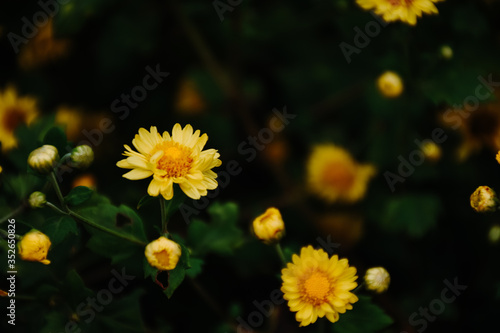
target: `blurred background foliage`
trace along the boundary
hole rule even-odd
[[[79,208],[110,224],[120,214],[140,224],[144,239],[156,239],[160,216],[157,202],[136,210],[138,200],[146,194],[147,181],[126,181],[115,164],[140,127],[157,126],[160,131],[170,131],[174,123],[189,124],[209,136],[207,147],[219,150],[223,164],[218,171],[226,170],[227,162],[235,159],[243,171],[219,186],[218,194],[199,210],[190,199],[186,202],[197,210],[188,225],[180,212],[174,214],[170,223],[173,232],[185,239],[193,257],[189,276],[169,300],[151,280],[143,279],[143,253],[107,239],[97,239],[71,222],[52,246],[49,266],[17,260],[17,329],[32,332],[61,332],[79,303],[107,286],[113,268],[120,272],[123,266],[136,278],[88,325],[81,323],[82,332],[234,332],[238,316],[246,319],[256,306],[251,302],[266,300],[279,285],[280,261],[271,248],[250,237],[249,224],[270,205],[281,209],[288,233],[282,242],[288,255],[308,244],[318,247],[329,237],[340,246],[335,250],[357,268],[361,278],[368,267],[385,266],[393,279],[388,292],[359,302],[338,324],[324,323],[335,332],[416,332],[421,326],[412,326],[408,317],[440,296],[446,279],[468,285],[465,291],[426,327],[426,332],[483,332],[495,326],[500,307],[499,237],[488,237],[490,228],[499,222],[496,214],[478,215],[469,206],[469,196],[479,184],[498,187],[496,153],[500,148],[500,104],[493,95],[472,111],[452,122],[443,117],[447,110],[460,108],[467,96],[474,96],[480,76],[500,82],[500,1],[461,0],[438,2],[439,14],[420,18],[415,28],[398,22],[386,25],[348,64],[338,44],[354,44],[356,26],[363,30],[374,17],[349,0],[271,1],[244,0],[220,16],[212,1],[88,1],[72,0],[60,6],[50,23],[14,53],[10,32],[21,36],[25,17],[30,21],[41,8],[37,1],[2,2],[0,12],[0,88],[15,87],[19,96],[35,98],[40,115],[32,124],[15,126],[18,147],[1,154],[0,214],[9,214],[33,191],[42,189],[45,181],[27,172],[26,157],[45,140],[60,145],[59,150],[66,152],[66,139],[54,127],[60,128],[74,145],[90,138],[84,133],[94,133],[96,160],[88,171],[66,173],[61,185],[65,194],[78,184],[94,188],[99,192]],[[361,163],[370,163],[378,169],[363,199],[355,203],[325,203],[307,191],[306,163],[313,145],[331,142],[349,151]],[[439,146],[441,153],[437,161],[427,159],[391,191],[384,174],[388,171],[397,174],[400,160],[419,148],[413,140],[430,139],[435,128],[443,128],[447,139]],[[252,159],[238,148],[270,123],[275,109],[297,116]],[[317,324],[300,329],[284,303],[255,331],[264,332],[317,332]],[[143,83],[148,67],[170,73],[134,107],[118,112],[112,105],[127,105],[121,98]],[[34,226],[51,234],[53,212],[26,210],[15,218],[20,235]],[[404,92],[397,98],[387,99],[376,89],[376,78],[386,70],[396,71],[404,82]],[[98,203],[107,206],[103,211],[91,212]],[[98,131],[104,120],[108,124],[109,132]],[[3,318],[1,330],[13,331]],[[442,53],[444,45],[452,49],[452,56]],[[2,271],[6,271],[6,255],[2,255]]]

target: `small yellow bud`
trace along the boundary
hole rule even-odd
[[[382,267],[375,267],[368,269],[364,277],[365,282],[366,284],[366,288],[373,291],[377,293],[381,293],[388,289],[390,282],[390,276],[386,269]]]
[[[479,186],[470,197],[470,203],[472,208],[477,212],[481,213],[488,212],[492,212],[496,210],[498,204],[496,194],[494,190],[487,186]]]
[[[29,197],[28,201],[31,208],[42,208],[46,203],[46,197],[44,193],[37,191],[35,192],[33,192]]]
[[[443,45],[441,48],[441,55],[443,58],[448,60],[452,58],[453,56],[453,50],[450,46],[446,45]]]
[[[385,71],[377,80],[377,85],[378,89],[382,95],[388,98],[393,98],[398,97],[402,93],[403,89],[403,83],[400,77],[397,73],[390,71]]]
[[[495,243],[499,241],[500,239],[500,225],[494,224],[490,229],[489,234],[488,232],[488,237],[491,243]]]
[[[265,213],[255,218],[252,225],[255,236],[265,243],[270,244],[277,242],[283,237],[285,232],[285,228],[283,220],[279,210],[272,207],[267,209]]]
[[[435,142],[431,141],[426,141],[422,146],[422,151],[424,155],[429,161],[433,162],[437,162],[441,157],[441,149]]]
[[[29,261],[37,261],[47,265],[51,263],[47,260],[47,256],[51,243],[50,239],[46,235],[39,231],[33,229],[22,237],[21,241],[18,244],[19,250],[19,254],[22,260]]]
[[[80,145],[73,149],[71,155],[71,160],[74,166],[80,169],[84,169],[88,168],[93,161],[94,159],[94,153],[91,147],[87,145]]]
[[[171,270],[175,268],[178,262],[181,255],[181,248],[178,244],[171,240],[167,238],[162,236],[148,244],[145,249],[145,254],[146,258],[150,265],[160,270]]]
[[[59,160],[59,156],[57,148],[51,145],[45,145],[36,149],[31,152],[28,158],[28,165],[35,171],[42,174],[47,174],[51,172]]]

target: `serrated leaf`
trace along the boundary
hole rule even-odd
[[[64,240],[66,236],[71,233],[77,235],[78,233],[78,228],[76,223],[74,219],[66,215],[61,216],[53,217],[47,219],[46,223],[41,227],[41,231],[47,235],[50,239],[53,245],[57,244]]]
[[[74,206],[79,205],[85,202],[91,198],[94,192],[94,191],[89,188],[85,186],[78,186],[74,188],[73,188],[64,199],[67,204],[70,205]]]
[[[345,313],[340,315],[339,321],[331,325],[333,333],[375,333],[392,324],[393,320],[388,316],[387,316],[383,310],[376,305],[372,303],[371,298],[367,296],[359,295],[359,301],[353,304],[353,309],[349,310]]]

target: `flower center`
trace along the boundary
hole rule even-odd
[[[330,290],[330,283],[324,273],[320,272],[315,272],[305,280],[304,285],[305,294],[314,301],[320,301],[324,299],[328,294]]]
[[[3,125],[6,130],[10,132],[13,132],[17,127],[20,123],[26,122],[26,115],[22,110],[15,108],[9,108],[11,109],[7,109],[6,113],[3,118]]]
[[[168,266],[169,264],[170,258],[169,253],[165,250],[163,250],[160,252],[155,253],[155,256],[161,266]]]
[[[170,142],[163,142],[157,145],[153,150],[151,159],[155,160],[157,169],[165,172],[159,176],[171,178],[174,177],[182,177],[186,175],[190,169],[193,161],[191,154],[191,149],[176,142],[168,141]],[[157,161],[155,157],[159,157]]]
[[[349,190],[352,186],[354,182],[354,175],[351,169],[344,163],[336,162],[332,162],[325,167],[322,178],[325,183],[331,186],[340,190],[345,191]]]

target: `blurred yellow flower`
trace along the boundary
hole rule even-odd
[[[375,168],[371,165],[361,165],[357,163],[347,151],[332,144],[315,145],[307,163],[307,174],[309,189],[319,197],[330,203],[338,201],[351,203],[360,200],[365,194],[369,180],[375,175]]]
[[[255,218],[252,224],[254,234],[258,238],[263,242],[268,244],[278,242],[283,236],[285,232],[285,226],[281,215],[279,210],[273,207],[267,209],[265,213]]]
[[[323,214],[312,220],[314,223],[321,232],[326,235],[331,235],[332,241],[342,244],[342,249],[346,251],[356,245],[362,237],[364,230],[364,217],[360,214],[356,212],[344,211],[338,211],[337,209],[333,212]]]
[[[193,127],[188,124],[183,129],[179,124],[175,124],[172,131],[172,137],[166,130],[161,136],[155,126],[150,127],[150,132],[141,127],[132,142],[138,152],[134,151],[126,144],[124,155],[128,157],[118,162],[116,166],[132,170],[122,176],[128,179],[133,180],[143,179],[152,176],[154,176],[148,188],[148,195],[153,196],[162,195],[167,201],[173,198],[173,184],[177,183],[185,194],[192,199],[198,199],[202,196],[207,195],[207,191],[217,188],[218,184],[216,180],[217,174],[211,169],[221,165],[220,154],[214,149],[202,150],[209,137],[205,134],[201,135],[199,130],[193,133]]]
[[[414,26],[417,21],[417,17],[421,17],[422,13],[431,14],[437,14],[438,10],[434,4],[435,3],[445,0],[356,0],[359,6],[366,10],[373,10],[377,15],[381,16],[385,21],[390,22],[399,20]]]
[[[88,173],[77,176],[73,181],[72,184],[72,188],[74,188],[78,186],[85,186],[91,189],[95,190],[97,185],[97,183],[96,179],[94,175],[89,173]]]
[[[476,212],[483,213],[488,212],[492,212],[496,210],[498,205],[498,200],[496,194],[494,190],[487,186],[479,186],[473,193],[470,197],[470,202],[471,206]]]
[[[162,236],[148,244],[145,249],[145,256],[150,265],[160,270],[171,270],[175,268],[178,262],[181,255],[181,248],[178,244],[171,240],[167,238]]]
[[[422,151],[426,159],[430,161],[431,162],[436,162],[440,159],[442,154],[440,146],[435,143],[436,142],[430,141],[426,141],[422,146]]]
[[[398,74],[391,71],[387,71],[378,77],[376,84],[378,89],[382,95],[388,98],[393,98],[398,97],[402,93],[403,89],[403,84],[402,80]]]
[[[69,40],[65,39],[58,39],[54,38],[53,25],[52,19],[50,19],[48,23],[41,27],[35,37],[34,37],[25,45],[20,50],[18,61],[21,68],[28,70],[48,63],[59,59],[67,54],[70,46]]]
[[[293,254],[292,263],[288,263],[287,267],[282,270],[282,276],[283,282],[281,290],[284,294],[283,298],[288,301],[288,305],[291,311],[296,312],[296,319],[302,326],[306,326],[325,316],[333,323],[339,320],[339,314],[352,309],[352,304],[358,301],[358,297],[350,291],[357,287],[356,267],[349,267],[347,259],[340,259],[335,255],[329,258],[327,253],[321,249],[316,250],[311,246],[301,248],[300,256]]]
[[[84,119],[84,115],[82,111],[64,106],[62,106],[57,109],[56,114],[55,122],[58,124],[64,125],[66,135],[70,141],[75,141],[80,137],[83,126]]]
[[[190,79],[185,79],[181,82],[177,96],[176,103],[176,110],[180,113],[192,115],[201,113],[205,110],[206,106],[205,102],[198,89],[197,85],[195,81]]]
[[[47,265],[51,263],[47,260],[47,256],[51,243],[50,239],[46,235],[41,232],[37,230],[32,230],[24,235],[21,240],[18,244],[19,250],[19,255],[22,260],[29,261],[37,261]]]
[[[36,99],[29,97],[19,97],[15,88],[8,86],[3,93],[0,91],[0,141],[2,144],[2,151],[4,152],[8,151],[17,146],[18,142],[14,134],[15,129],[21,124],[31,124],[38,116],[39,112],[36,106]]]
[[[390,282],[390,276],[388,272],[385,268],[381,267],[375,267],[368,269],[364,277],[364,278],[366,284],[366,288],[373,291],[377,293],[381,293],[387,290],[389,286]]]

